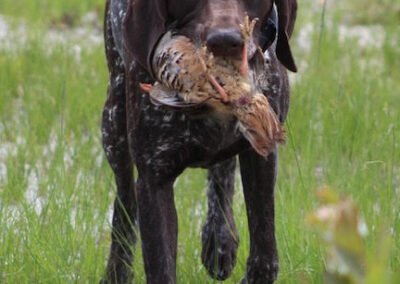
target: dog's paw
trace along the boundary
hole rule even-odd
[[[247,262],[247,269],[246,276],[241,280],[240,284],[266,284],[264,283],[272,284],[276,280],[279,270],[279,263],[276,261],[271,261],[264,257],[256,257],[252,258],[249,258]]]
[[[131,284],[135,283],[134,278],[133,270],[128,266],[121,261],[121,259],[116,260],[116,257],[111,257],[108,264],[106,273],[105,274],[99,282],[99,284],[113,284],[122,283]]]
[[[245,277],[238,283],[241,284],[249,284],[251,283],[247,281],[246,277]],[[268,284],[273,284],[273,281],[270,281],[266,282],[260,282],[258,283]],[[257,283],[259,282],[255,282]]]
[[[218,280],[225,280],[230,276],[236,263],[236,255],[238,244],[238,237],[236,229],[231,229],[225,222],[222,224],[216,224],[216,222],[210,221],[205,224],[203,229],[202,240],[202,262],[210,276]]]

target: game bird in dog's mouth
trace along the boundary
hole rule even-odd
[[[216,112],[235,116],[238,121],[238,127],[241,132],[259,154],[266,157],[277,144],[284,142],[285,133],[277,116],[263,93],[259,91],[256,83],[254,71],[249,69],[248,62],[248,43],[251,37],[257,18],[250,21],[247,14],[241,27],[241,33],[244,43],[241,58],[214,57],[205,47],[198,47],[187,37],[180,35],[174,35],[170,32],[163,36],[155,50],[152,62],[152,68],[157,80],[154,85],[146,84],[141,84],[141,88],[149,94],[153,103],[159,105],[177,109],[195,108],[202,105],[208,105]],[[264,61],[263,52],[259,49],[256,54],[259,60]]]

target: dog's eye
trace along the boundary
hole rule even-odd
[[[249,14],[255,14],[250,16],[253,16],[262,19],[265,14],[266,13],[271,9],[272,5],[272,1],[267,0],[243,0],[244,2],[245,7]]]
[[[268,5],[273,2],[271,1],[273,0],[266,0],[268,1],[264,0],[243,0],[246,4],[251,5],[257,5],[259,6],[264,4]]]
[[[188,14],[192,13],[197,9],[200,4],[200,2],[204,2],[205,1],[191,0],[168,0],[168,15],[174,20],[180,20],[187,16]]]

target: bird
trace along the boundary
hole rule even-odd
[[[151,100],[154,104],[171,107],[175,109],[182,109],[206,105],[210,106],[214,111],[235,116],[238,122],[238,129],[249,142],[256,152],[262,156],[267,157],[277,144],[285,142],[285,132],[276,114],[265,95],[257,89],[254,78],[255,74],[249,70],[247,47],[257,20],[250,21],[246,14],[244,22],[239,26],[244,43],[241,59],[222,57],[214,57],[212,53],[207,50],[206,46],[198,47],[188,38],[182,35],[175,35],[170,31],[161,39],[154,53],[152,64],[153,71],[157,80],[154,84],[140,84],[141,89],[149,94]],[[261,48],[257,51],[262,53]]]
[[[179,35],[174,35],[169,31],[162,39],[155,50],[152,63],[152,68],[157,79],[155,85],[145,84],[141,84],[141,88],[150,94],[151,99],[156,103],[167,105],[174,107],[187,107],[203,103],[212,99],[217,100],[221,100],[225,103],[229,100],[226,92],[211,73],[213,62],[213,55],[208,53],[206,47],[197,48],[189,38]]]

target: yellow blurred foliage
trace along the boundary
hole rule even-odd
[[[393,275],[388,266],[389,262],[391,243],[391,239],[389,236],[382,234],[378,241],[376,252],[371,256],[367,256],[365,244],[365,238],[368,232],[366,224],[354,202],[348,197],[339,197],[337,193],[327,186],[317,191],[316,196],[321,202],[321,206],[311,213],[306,218],[306,222],[316,230],[327,247],[327,251],[325,273],[325,283],[334,284],[378,284],[387,283],[389,284],[400,283],[399,275]]]

